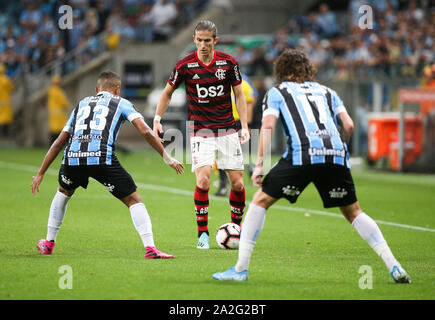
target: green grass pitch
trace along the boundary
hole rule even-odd
[[[309,186],[293,206],[283,199],[268,211],[264,230],[255,248],[251,262],[249,282],[243,283],[222,283],[211,278],[212,273],[225,270],[236,263],[237,251],[219,249],[214,240],[214,231],[230,219],[228,199],[210,196],[209,228],[211,235],[211,250],[196,250],[196,223],[193,207],[194,176],[187,164],[185,174],[179,177],[152,151],[135,152],[129,155],[118,155],[123,166],[131,173],[137,184],[139,193],[151,216],[155,241],[158,248],[175,256],[174,260],[145,260],[143,246],[131,220],[129,210],[96,181],[91,180],[87,190],[79,189],[71,200],[52,256],[41,256],[35,247],[36,241],[45,237],[49,206],[57,187],[57,170],[60,164],[60,155],[46,175],[37,195],[31,196],[30,185],[46,151],[41,149],[0,149],[0,267],[0,300],[27,299],[100,299],[199,300],[243,299],[247,300],[334,299],[411,299],[426,300],[435,298],[435,176],[354,170],[353,174],[360,203],[364,211],[377,221],[394,254],[411,276],[413,282],[409,285],[396,285],[381,260],[358,235],[351,225],[338,215],[338,209],[324,210],[314,186]],[[63,276],[61,266],[72,267],[72,289],[60,289],[59,282]],[[372,271],[372,287],[362,289],[360,285],[367,273],[359,273],[361,266],[369,266]],[[246,177],[247,202],[256,190]],[[210,195],[216,191],[216,187],[211,187]]]

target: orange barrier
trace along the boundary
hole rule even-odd
[[[374,161],[384,158],[389,158],[390,167],[394,170],[399,169],[399,154],[398,150],[399,132],[399,112],[391,112],[389,113],[373,113],[369,116],[368,131],[368,155],[370,160]],[[404,160],[404,165],[408,165],[414,162],[422,152],[423,136],[423,121],[421,116],[413,114],[405,114],[405,118],[404,141],[405,145]]]

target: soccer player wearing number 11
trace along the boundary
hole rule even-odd
[[[350,168],[346,143],[350,140],[353,129],[353,122],[337,94],[332,90],[314,81],[314,68],[305,54],[297,50],[286,49],[275,62],[275,75],[279,84],[269,90],[265,98],[262,124],[259,143],[257,164],[252,176],[254,185],[261,187],[256,193],[248,209],[241,232],[237,265],[224,272],[214,273],[213,278],[219,280],[248,281],[248,269],[253,248],[263,228],[267,209],[280,198],[285,198],[293,204],[309,183],[313,182],[319,193],[325,208],[339,207],[343,215],[369,245],[382,259],[396,283],[410,283],[410,278],[393,255],[376,222],[362,211],[358,202]],[[279,117],[288,142],[287,149],[280,160],[270,171],[263,180],[263,150],[267,150],[270,145],[270,133],[274,128]]]
[[[119,96],[121,84],[120,76],[110,71],[100,73],[97,83],[95,96],[86,97],[76,106],[63,130],[48,151],[36,176],[33,177],[31,188],[33,194],[38,191],[45,173],[60,151],[66,146],[59,174],[59,188],[52,201],[50,209],[47,230],[47,237],[38,241],[37,247],[43,255],[52,254],[55,245],[55,241],[66,212],[68,202],[78,187],[87,188],[89,177],[93,178],[105,186],[111,193],[128,207],[135,227],[140,236],[144,246],[146,259],[165,259],[174,257],[158,250],[154,244],[151,221],[149,215],[136,190],[136,186],[131,176],[120,164],[114,152],[116,139],[122,124],[126,120],[132,123],[149,144],[162,156],[166,163],[178,173],[183,173],[183,165],[168,155],[160,142],[131,103]]]

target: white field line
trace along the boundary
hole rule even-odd
[[[175,194],[188,196],[193,198],[193,192],[191,191],[151,184],[139,183],[136,182],[136,184],[139,188],[151,190],[156,191],[161,191],[170,193]],[[271,208],[287,211],[293,211],[306,213],[318,215],[328,216],[338,218],[345,218],[340,214],[338,214],[325,211],[309,209],[279,205],[275,205]],[[0,161],[0,167],[8,169],[18,170],[30,172],[36,174],[39,168],[35,166],[8,162]],[[403,224],[379,220],[374,220],[379,224],[387,225],[415,230],[430,232],[435,232],[435,229],[426,228],[422,227]],[[214,200],[228,202],[228,199],[225,197],[219,197],[211,195],[210,194],[210,198]],[[50,169],[46,172],[51,175],[58,175],[58,170]],[[245,204],[249,204],[248,200]]]

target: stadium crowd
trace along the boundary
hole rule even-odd
[[[209,0],[71,0],[67,1],[55,0],[22,0],[18,1],[0,1],[0,62],[7,67],[6,75],[13,77],[26,65],[31,72],[37,71],[43,66],[58,58],[64,57],[66,53],[85,43],[87,48],[82,57],[84,63],[99,54],[100,48],[113,49],[119,43],[120,39],[143,41],[166,41],[173,33],[177,26],[181,26],[192,20]],[[72,9],[72,28],[63,30],[58,27],[58,23],[67,11],[59,12],[59,8],[67,3]],[[105,32],[105,37],[98,36]]]
[[[252,48],[238,47],[236,57],[243,68],[248,75],[267,74],[271,73],[271,63],[286,48],[295,48],[302,49],[316,66],[320,77],[343,79],[376,75],[390,76],[405,75],[421,75],[424,66],[435,61],[434,47],[435,31],[435,7],[431,6],[428,0],[424,8],[417,0],[406,1],[394,0],[350,0],[347,12],[343,13],[331,11],[327,3],[321,3],[316,10],[310,12],[305,16],[294,16],[290,17],[287,24],[277,30],[275,34],[266,45]],[[367,11],[359,11],[363,5],[369,5],[373,14],[373,20],[368,20]]]
[[[291,16],[286,25],[278,29],[268,42],[261,46],[251,47],[238,46],[234,55],[247,75],[270,74],[272,63],[285,48],[298,48],[305,51],[318,68],[319,77],[346,79],[353,76],[360,77],[378,75],[392,76],[401,75],[421,75],[424,66],[435,60],[434,48],[435,30],[435,8],[428,2],[392,0],[350,0],[346,13],[331,10],[327,3],[322,3],[305,16]],[[67,52],[82,45],[87,48],[80,57],[84,63],[95,57],[103,50],[115,49],[120,41],[138,41],[142,42],[165,41],[173,34],[177,27],[184,25],[193,19],[209,0],[22,0],[17,1],[0,1],[0,62],[6,66],[6,74],[12,77],[26,65],[32,73],[57,58],[64,57]],[[60,30],[57,25],[63,13],[58,12],[63,3],[72,6],[73,29]],[[360,10],[363,5],[369,5],[373,14],[373,21],[368,20]],[[372,24],[361,28],[361,21]],[[64,73],[75,68],[67,65]],[[103,32],[105,37],[99,37]]]

